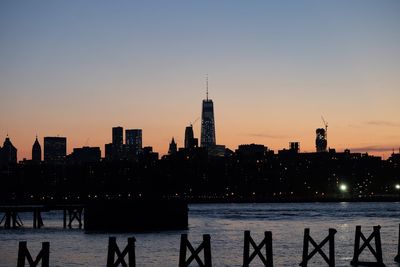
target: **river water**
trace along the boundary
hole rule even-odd
[[[136,258],[137,266],[160,267],[178,266],[180,234],[187,233],[192,244],[196,247],[201,241],[203,234],[211,234],[212,266],[241,266],[242,262],[244,230],[250,230],[253,238],[257,243],[261,242],[264,231],[272,231],[273,239],[273,256],[274,266],[297,266],[301,262],[304,228],[310,228],[311,237],[318,243],[327,236],[329,227],[338,230],[335,236],[336,266],[349,266],[353,255],[354,238],[356,225],[361,225],[363,234],[368,237],[372,231],[372,226],[381,225],[381,235],[384,261],[387,266],[398,266],[393,260],[397,253],[398,234],[400,219],[400,203],[283,203],[258,204],[195,204],[189,205],[189,231],[175,231],[144,233],[114,234],[121,249],[125,246],[127,238],[132,236],[136,237]],[[33,256],[37,255],[43,241],[50,241],[50,266],[66,267],[71,266],[106,266],[108,238],[111,234],[99,233],[86,234],[83,230],[75,229],[62,229],[62,212],[43,213],[45,227],[41,229],[32,229],[31,222],[31,214],[22,214],[21,218],[27,224],[22,229],[12,230],[0,229],[0,267],[17,266],[18,241],[27,241],[29,250]],[[308,266],[326,266],[320,257],[316,256]],[[372,255],[365,250],[359,260],[372,260]],[[262,266],[258,258],[250,266]]]

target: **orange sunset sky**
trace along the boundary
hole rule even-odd
[[[148,1],[144,2],[120,1],[32,1],[26,2],[0,1],[0,140],[4,140],[7,133],[18,150],[18,159],[31,158],[32,145],[37,133],[42,145],[44,136],[67,136],[68,154],[75,147],[87,145],[100,146],[104,156],[104,144],[111,142],[111,127],[143,128],[143,144],[165,155],[172,137],[183,147],[184,128],[201,116],[201,102],[205,96],[205,73],[209,76],[210,97],[214,102],[217,142],[235,150],[239,144],[258,143],[275,150],[288,147],[289,141],[299,141],[301,151],[315,151],[315,129],[323,126],[321,115],[328,121],[328,146],[339,151],[346,149],[387,157],[400,146],[400,1],[361,1]],[[200,120],[194,125],[195,137],[200,137]]]

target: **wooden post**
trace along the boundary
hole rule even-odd
[[[134,237],[128,238],[128,243],[127,245],[122,252],[120,250],[116,242],[116,237],[109,237],[108,255],[107,258],[107,267],[116,267],[120,265],[120,264],[125,267],[136,267],[135,248],[135,241],[136,241]],[[126,263],[125,258],[127,254],[128,256],[128,264]],[[117,255],[117,259],[115,261],[115,255]]]
[[[23,225],[22,221],[18,215],[18,214],[16,211],[12,210],[6,210],[4,215],[0,222],[0,224],[4,222],[4,228],[6,229],[17,228],[22,226]]]
[[[40,228],[44,225],[43,222],[41,215],[41,213],[39,209],[34,209],[33,214],[33,228]]]
[[[329,229],[329,233],[327,237],[319,244],[316,243],[310,235],[310,230],[311,229],[307,228],[304,230],[303,251],[302,261],[299,265],[303,267],[307,267],[308,262],[314,255],[318,253],[325,261],[328,265],[330,267],[334,267],[335,265],[335,260],[334,239],[334,235],[335,235],[337,231],[335,229],[331,228]],[[327,242],[329,246],[329,258],[322,249]],[[309,243],[313,244],[314,250],[310,253],[308,253]]]
[[[187,234],[182,234],[181,237],[180,250],[179,263],[179,267],[188,267],[193,260],[195,260],[200,267],[212,267],[211,248],[211,246],[210,235],[206,234],[203,235],[203,240],[202,242],[197,249],[194,249],[190,242],[188,241]],[[204,255],[204,262],[200,259],[199,254],[203,249]],[[189,250],[191,254],[187,260],[186,258],[186,251]]]
[[[71,208],[64,210],[63,223],[63,227],[66,228],[67,224],[67,214],[68,216],[68,228],[72,228],[72,224],[75,220],[79,223],[78,224],[79,229],[81,229],[83,224],[82,223],[82,214],[83,208]]]
[[[399,229],[398,244],[398,251],[396,257],[394,259],[395,262],[400,263],[400,223],[399,225]]]
[[[50,242],[43,242],[41,251],[40,251],[35,260],[34,261],[27,247],[27,242],[22,240],[19,244],[18,256],[17,263],[17,267],[25,267],[25,260],[27,260],[29,265],[29,267],[37,267],[40,261],[41,261],[41,267],[49,267]]]
[[[367,239],[361,231],[361,226],[356,226],[355,238],[354,253],[353,258],[350,265],[359,266],[357,265],[371,266],[375,266],[384,267],[382,252],[380,233],[380,226],[373,226],[373,232]],[[363,250],[367,247],[376,260],[376,262],[369,262],[359,261],[359,257]],[[370,244],[373,239],[375,240],[375,250]],[[360,239],[363,239],[363,243],[360,247]]]
[[[264,234],[264,238],[262,242],[258,245],[256,245],[256,244],[250,235],[250,231],[245,231],[244,234],[244,244],[243,263],[243,267],[249,267],[249,265],[253,259],[258,255],[265,267],[272,267],[273,265],[272,242],[272,232],[266,231]],[[264,258],[264,255],[260,252],[265,245],[266,251],[266,255]],[[250,243],[254,250],[252,254],[250,256]]]

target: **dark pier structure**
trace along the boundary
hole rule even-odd
[[[103,201],[91,202],[86,204],[40,205],[14,205],[0,206],[0,225],[7,229],[15,229],[23,226],[24,224],[19,215],[21,213],[32,213],[33,217],[32,228],[41,228],[45,225],[42,217],[42,213],[52,211],[63,211],[63,228],[72,228],[76,225],[79,229],[83,228],[88,231],[138,231],[161,230],[176,230],[187,229],[188,225],[188,208],[186,202],[178,200],[148,200],[140,199],[142,200],[122,201]]]
[[[162,230],[182,230],[188,228],[188,207],[185,201],[177,200],[164,200],[162,199],[144,200],[132,201],[105,201],[93,202],[87,205],[85,209],[85,230],[90,231],[139,231]]]
[[[21,213],[32,213],[33,217],[32,228],[42,228],[44,224],[42,216],[42,213],[52,211],[63,211],[63,228],[72,228],[72,226],[75,221],[78,223],[78,227],[81,229],[83,225],[82,222],[82,216],[84,205],[76,204],[69,205],[6,205],[0,206],[0,219],[0,226],[2,226],[6,229],[15,229],[23,226],[24,224],[19,215]]]

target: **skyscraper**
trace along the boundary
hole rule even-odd
[[[176,153],[177,151],[177,145],[173,137],[169,146],[168,154],[171,155]]]
[[[112,141],[113,145],[122,146],[123,142],[123,128],[121,127],[113,127],[112,130]]]
[[[65,161],[66,157],[66,144],[67,140],[66,137],[44,137],[44,160],[45,162],[58,163],[62,163]]]
[[[126,145],[129,145],[134,147],[134,150],[137,156],[139,154],[142,152],[142,129],[129,129],[125,131],[126,143]]]
[[[32,150],[32,162],[36,163],[40,163],[42,158],[41,157],[41,146],[38,140],[37,136],[36,135],[36,139],[33,145]]]
[[[10,139],[7,134],[7,136],[3,144],[3,146],[0,150],[0,163],[7,164],[13,164],[17,163],[17,150],[13,145],[10,140]]]
[[[192,125],[185,127],[185,141],[184,145],[185,149],[192,149],[198,146],[198,139],[196,138],[194,138],[193,126]]]
[[[203,147],[207,149],[216,145],[215,126],[214,116],[213,101],[210,99],[208,99],[208,77],[207,79],[207,91],[206,98],[207,99],[203,100],[202,107],[202,111],[201,132],[201,147]]]

